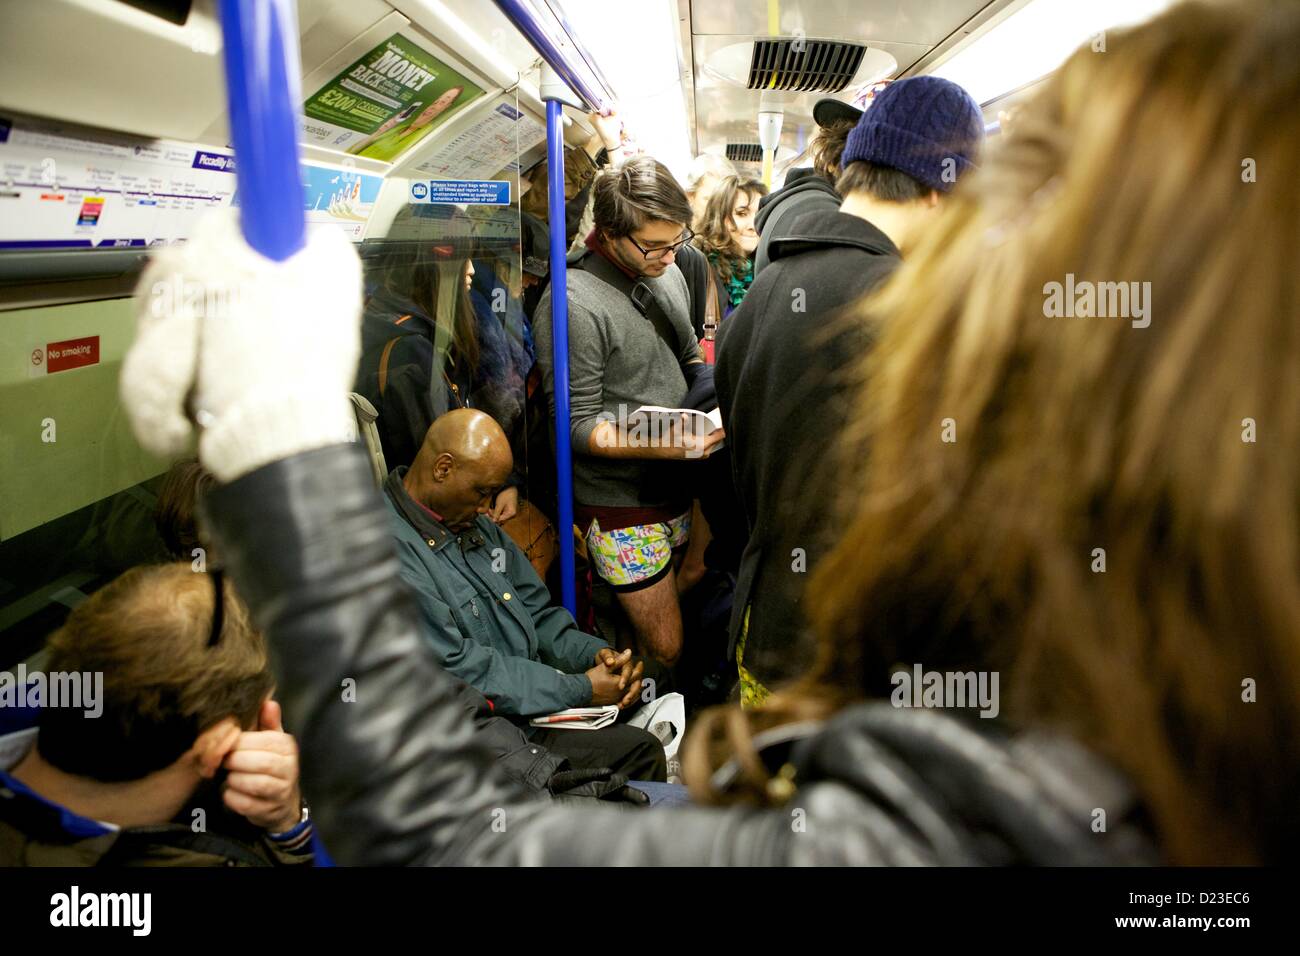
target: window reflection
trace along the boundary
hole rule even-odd
[[[436,417],[454,408],[471,407],[490,414],[518,446],[522,440],[529,377],[536,360],[523,296],[525,284],[520,255],[518,213],[511,208],[466,212],[454,206],[412,205],[402,208],[384,239],[370,245],[366,258],[366,298],[362,326],[362,354],[356,388],[376,406],[381,441],[388,468],[411,464],[428,427]],[[523,474],[525,462],[516,446],[517,470]]]

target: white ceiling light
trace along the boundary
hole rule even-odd
[[[1175,0],[1031,0],[1027,4],[983,34],[976,37],[927,72],[950,80],[964,87],[979,103],[984,104],[1047,75],[1059,67],[1074,50],[1106,30],[1142,22],[1172,6]]]

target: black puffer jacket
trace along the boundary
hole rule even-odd
[[[599,807],[584,810],[534,799],[498,769],[490,753],[477,742],[451,679],[434,664],[418,631],[416,605],[403,583],[366,458],[356,446],[335,446],[276,462],[207,495],[207,520],[240,590],[269,639],[284,719],[300,742],[303,788],[330,854],[341,864],[692,864],[1149,863],[1150,848],[1133,824],[1133,798],[1113,773],[1065,741],[998,740],[935,712],[906,712],[881,704],[847,710],[793,749],[797,790],[785,811],[682,809],[629,812]],[[1107,833],[1090,830],[1094,808],[1107,810]]]

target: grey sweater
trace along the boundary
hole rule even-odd
[[[596,457],[588,453],[590,436],[601,419],[618,423],[622,405],[624,418],[641,405],[680,407],[688,392],[680,363],[699,358],[698,344],[690,321],[689,297],[683,273],[674,264],[661,277],[643,280],[651,286],[684,345],[682,355],[676,355],[625,295],[589,273],[574,269],[568,271],[571,421],[570,432],[574,454],[575,500],[582,506],[654,507],[691,498],[688,489],[673,487],[674,463]],[[552,349],[551,298],[549,288],[540,299],[534,319],[534,334],[552,421],[555,414],[555,382]]]

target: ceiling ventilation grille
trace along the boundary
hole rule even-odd
[[[760,143],[728,143],[726,146],[725,155],[727,159],[733,162],[761,163],[763,159],[763,151]]]
[[[861,65],[867,48],[863,45],[796,37],[790,38],[755,40],[747,85],[748,89],[832,93],[842,91],[852,80]]]

